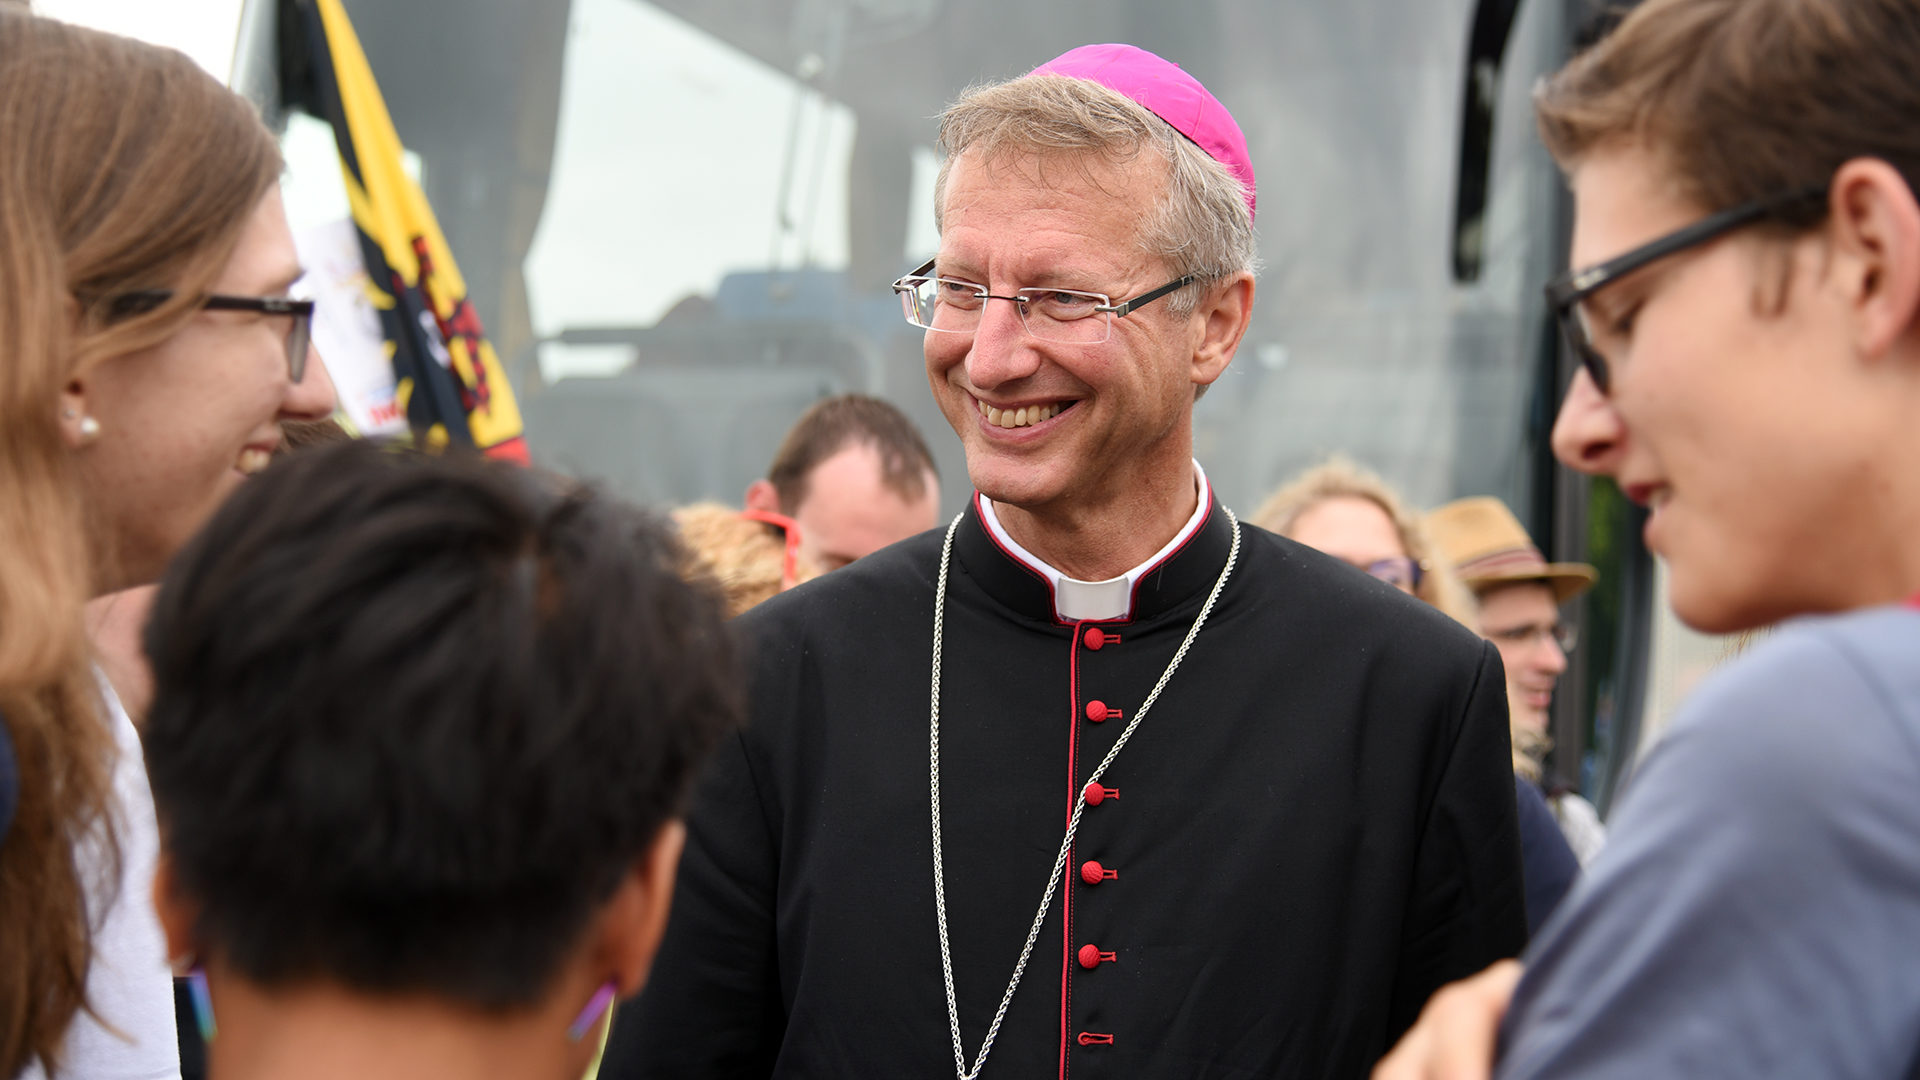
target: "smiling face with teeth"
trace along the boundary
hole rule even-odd
[[[170,558],[248,475],[265,468],[282,439],[281,421],[325,419],[334,410],[334,391],[322,359],[311,353],[302,383],[290,383],[285,345],[287,321],[238,311],[199,311],[162,344],[134,353],[109,357],[79,373],[62,396],[62,405],[99,422],[99,438],[77,450],[76,458],[106,567],[115,576],[101,585],[109,590],[155,579]],[[277,187],[258,203],[212,292],[256,296],[284,295],[300,271]]]
[[[1174,316],[1163,302],[1113,320],[1109,341],[1093,345],[1041,341],[1027,333],[1012,302],[988,300],[973,334],[927,332],[924,345],[931,391],[965,447],[970,478],[983,495],[1039,519],[1076,520],[1184,500],[1185,514],[1193,510],[1191,414],[1195,391],[1222,373],[1244,327],[1252,278],[1212,287],[1191,317]],[[1146,154],[1121,168],[1098,159],[1013,154],[983,159],[970,150],[951,163],[946,184],[936,274],[986,285],[998,297],[1025,287],[1050,287],[1104,293],[1118,301],[1158,287],[1174,276],[1164,260],[1143,251],[1139,224],[1161,199],[1165,167]],[[1221,314],[1218,294],[1233,295],[1232,313]]]

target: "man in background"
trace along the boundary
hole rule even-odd
[[[1460,499],[1432,511],[1425,522],[1442,558],[1475,595],[1479,610],[1477,630],[1498,648],[1505,668],[1516,750],[1532,756],[1536,765],[1549,746],[1547,738],[1553,693],[1576,641],[1574,626],[1561,620],[1561,606],[1592,587],[1598,574],[1587,564],[1549,563],[1514,514],[1500,499],[1481,496]],[[1572,849],[1583,865],[1597,855],[1606,833],[1592,805],[1576,793],[1547,791],[1548,800]]]
[[[835,570],[892,543],[934,528],[938,520],[939,482],[935,463],[919,431],[905,414],[884,400],[851,393],[819,401],[789,431],[764,477],[748,486],[743,503],[748,512],[782,514],[800,527],[799,558],[823,571]]]

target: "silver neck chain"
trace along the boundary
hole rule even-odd
[[[960,1031],[944,891],[940,786],[939,730],[943,618],[953,539],[965,515],[956,516],[945,534],[935,596],[931,672],[930,795],[936,912],[954,1061],[958,1080],[977,1080],[1018,986],[1060,882],[1085,808],[1085,789],[1098,781],[1128,742],[1178,668],[1205,623],[1236,565],[1241,539],[1236,519],[1231,510],[1225,510],[1232,532],[1231,546],[1220,576],[1171,661],[1116,742],[1081,786],[1046,888],[1018,960],[971,1071],[966,1066]]]

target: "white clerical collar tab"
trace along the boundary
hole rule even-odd
[[[978,496],[980,515],[988,531],[1006,552],[1044,577],[1049,584],[1056,617],[1065,622],[1122,620],[1131,618],[1135,587],[1139,580],[1155,569],[1197,532],[1206,519],[1211,507],[1210,485],[1197,459],[1194,464],[1198,498],[1195,513],[1172,539],[1151,557],[1125,574],[1100,582],[1087,582],[1069,577],[1023,547],[1010,536],[999,521],[991,500],[982,494]]]

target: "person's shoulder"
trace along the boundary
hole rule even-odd
[[[888,618],[909,610],[918,611],[926,608],[935,584],[945,526],[908,538],[777,595],[739,615],[737,624],[749,636],[798,631],[811,627],[833,628],[876,618]]]
[[[1316,633],[1386,646],[1401,643],[1415,647],[1410,655],[1426,655],[1445,661],[1478,663],[1484,643],[1477,634],[1434,606],[1374,578],[1332,556],[1243,521],[1243,567],[1235,573],[1252,582],[1257,602],[1267,606],[1272,618],[1310,620]]]
[[[1636,772],[1609,824],[1608,841],[1568,901],[1529,949],[1529,968],[1508,1017],[1509,1052],[1502,1062],[1501,1077],[1691,1075],[1895,1075],[1886,1064],[1910,1061],[1913,996],[1900,992],[1834,998],[1831,985],[1895,987],[1900,942],[1911,941],[1919,914],[1911,900],[1920,884],[1920,808],[1910,794],[1920,773],[1911,738],[1915,677],[1896,661],[1891,639],[1920,640],[1916,616],[1891,610],[1795,620],[1702,684]],[[1863,1037],[1860,1018],[1868,1017],[1892,1038]]]
[[[1733,788],[1794,799],[1838,772],[1857,775],[1892,769],[1920,780],[1920,666],[1911,659],[1920,644],[1920,611],[1879,608],[1837,615],[1802,618],[1783,625],[1742,656],[1708,678],[1683,707],[1656,753],[1682,758],[1700,780],[1724,779]]]

